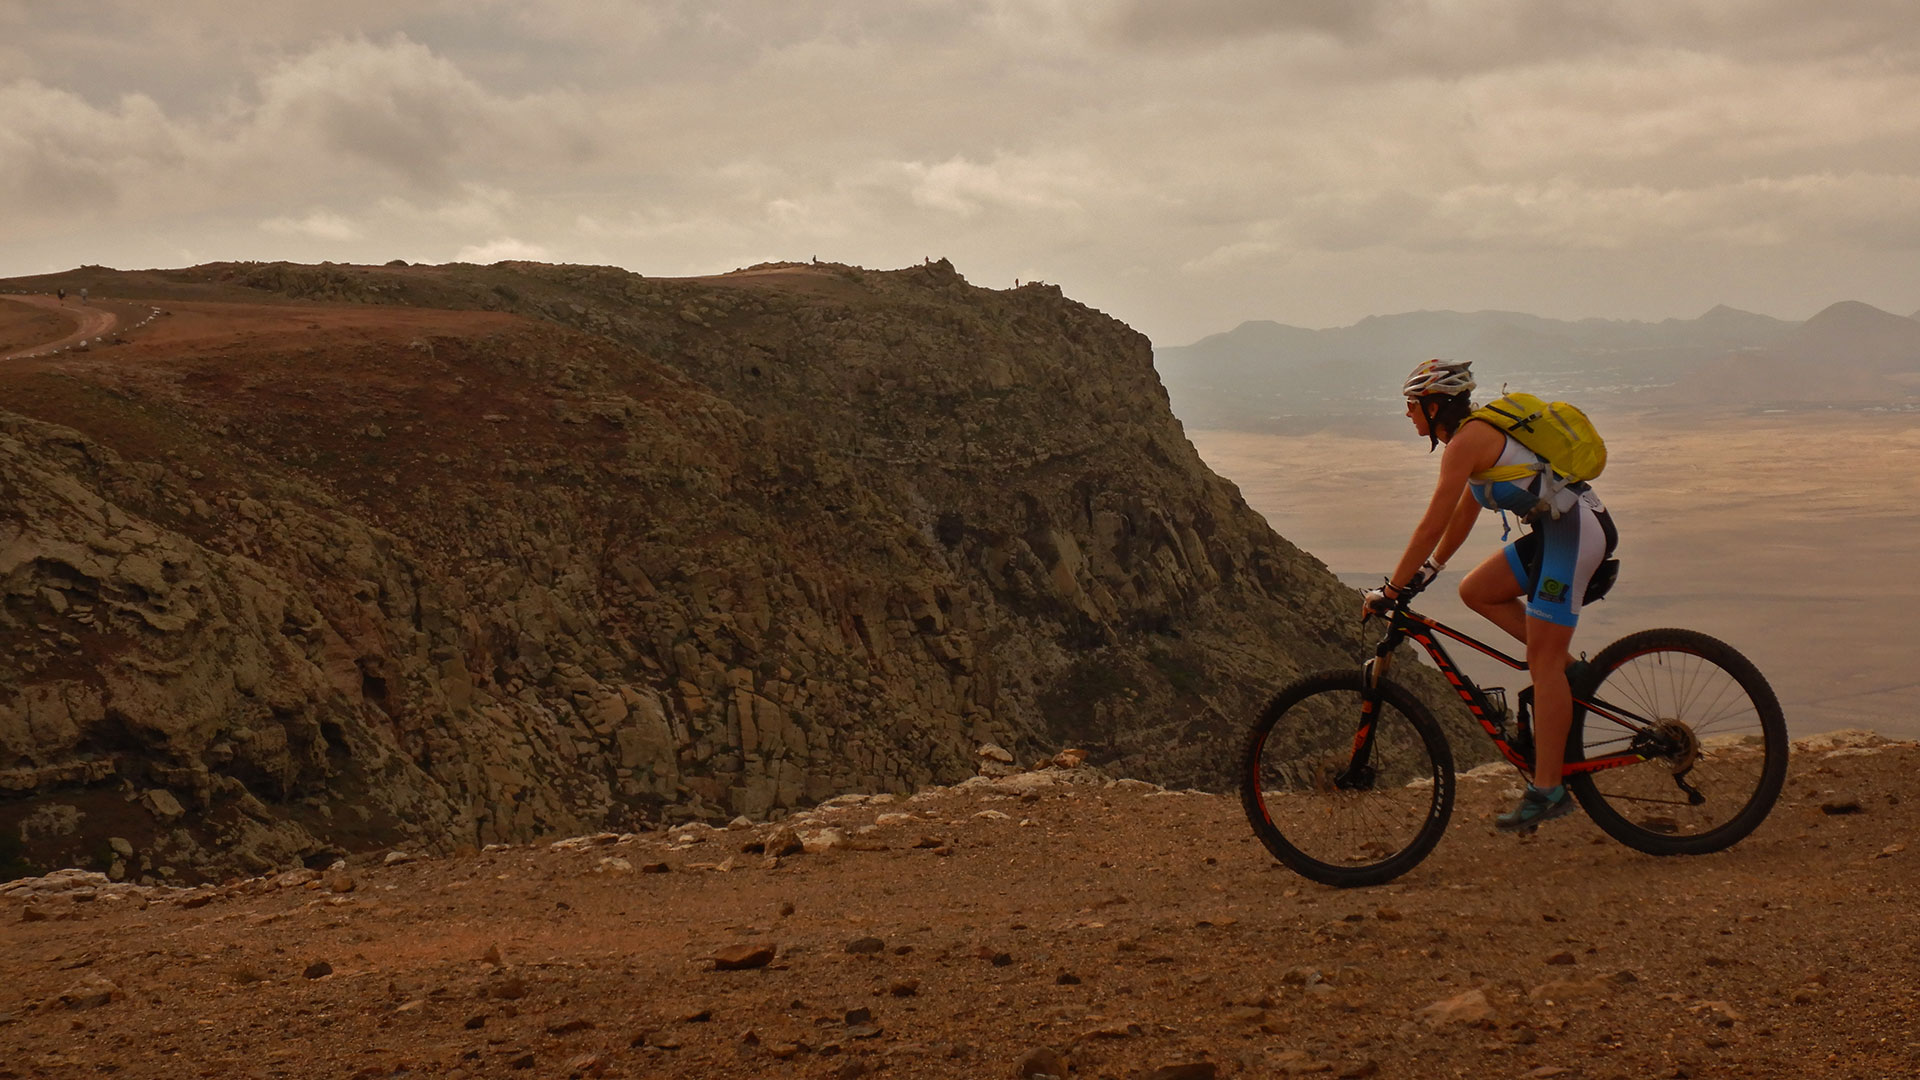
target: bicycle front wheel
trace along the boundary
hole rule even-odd
[[[1657,629],[1630,634],[1600,651],[1576,693],[1596,703],[1596,710],[1577,710],[1570,736],[1569,760],[1594,760],[1629,753],[1647,754],[1643,763],[1569,776],[1568,784],[1592,820],[1616,840],[1651,855],[1700,854],[1723,850],[1751,833],[1771,810],[1785,781],[1788,747],[1784,716],[1770,685],[1754,665],[1730,645],[1704,634],[1680,629]]]
[[[1450,748],[1429,710],[1402,686],[1383,680],[1369,738],[1363,739],[1364,673],[1356,669],[1312,674],[1284,688],[1272,699],[1250,732],[1242,763],[1242,802],[1254,832],[1277,859],[1310,880],[1337,887],[1373,886],[1399,877],[1419,863],[1436,845],[1449,820],[1453,795],[1453,764]],[[1364,761],[1355,752],[1364,743]]]

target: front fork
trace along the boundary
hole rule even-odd
[[[1343,790],[1371,790],[1377,773],[1370,762],[1381,701],[1381,685],[1391,668],[1393,654],[1405,635],[1396,631],[1390,633],[1377,649],[1376,656],[1363,665],[1363,686],[1361,722],[1356,732],[1348,767],[1333,779],[1335,786]]]

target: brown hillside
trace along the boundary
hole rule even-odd
[[[971,774],[977,746],[994,741],[1027,760],[1071,743],[1117,772],[1180,784],[1225,785],[1241,727],[1266,691],[1297,672],[1358,656],[1352,593],[1268,528],[1194,453],[1169,411],[1143,337],[1047,287],[978,290],[941,263],[896,272],[790,265],[695,281],[657,281],[609,268],[230,265],[121,275],[91,267],[29,284],[160,303],[168,314],[110,347],[0,367],[0,835],[24,838],[15,867],[79,864],[152,881],[265,871],[389,844],[438,851],[653,822],[777,817],[846,791],[901,792]]]

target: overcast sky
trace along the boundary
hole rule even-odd
[[[133,269],[226,259],[482,261],[511,258],[614,264],[656,277],[713,273],[768,260],[813,258],[892,268],[946,255],[977,285],[1039,278],[1173,345],[1259,317],[1317,327],[1416,308],[1515,309],[1553,317],[1692,318],[1718,302],[1793,319],[1850,298],[1908,315],[1920,306],[1920,17],[1912,0],[640,0],[348,0],[239,4],[226,0],[0,0],[0,276],[97,263]]]

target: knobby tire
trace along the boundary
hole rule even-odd
[[[1704,633],[1672,628],[1635,632],[1607,646],[1594,658],[1575,695],[1593,698],[1657,722],[1693,740],[1693,752],[1651,758],[1638,764],[1568,777],[1568,785],[1592,820],[1615,840],[1640,851],[1656,855],[1701,854],[1725,849],[1750,834],[1770,812],[1785,781],[1788,747],[1784,716],[1775,694],[1759,670],[1733,647]],[[1569,740],[1569,760],[1606,757],[1630,747],[1633,737],[1614,722],[1576,708]],[[1695,806],[1673,776],[1693,758],[1681,778],[1706,798]]]
[[[1242,757],[1242,805],[1255,834],[1279,861],[1308,879],[1335,887],[1371,886],[1391,881],[1414,867],[1429,854],[1448,826],[1454,791],[1453,759],[1448,743],[1429,710],[1404,687],[1383,679],[1373,747],[1378,779],[1368,790],[1337,790],[1330,780],[1350,763],[1355,734],[1360,724],[1365,675],[1356,668],[1308,675],[1277,692],[1250,731]]]

